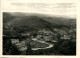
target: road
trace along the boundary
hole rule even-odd
[[[46,42],[44,41],[36,40],[38,39],[34,38],[31,40],[41,43],[49,45],[47,47],[39,48],[33,48],[31,49],[35,51],[36,50],[43,49],[47,49],[53,47],[54,45]],[[20,51],[24,51],[28,48],[26,46],[21,44],[22,43],[20,43],[16,44],[16,45]]]
[[[46,44],[50,45],[49,46],[44,48],[32,48],[32,50],[34,50],[45,49],[53,47],[54,45],[46,42],[44,41],[36,40],[38,39],[34,38],[31,40],[38,42]]]

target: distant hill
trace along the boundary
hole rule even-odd
[[[3,13],[3,22],[4,24],[14,19],[15,17],[8,13],[4,12]]]
[[[15,25],[15,27],[22,26],[27,26],[33,28],[39,29],[43,28],[47,28],[60,27],[71,27],[71,25],[74,21],[74,24],[76,24],[76,19],[68,18],[59,17],[46,15],[41,14],[37,14],[33,13],[32,14],[24,13],[3,13],[3,21],[4,23],[7,22],[5,23],[11,25],[9,26]]]
[[[43,29],[48,28],[49,30],[50,26],[52,27],[54,26],[50,23],[46,21],[41,18],[34,16],[27,16],[25,17],[17,18],[13,20],[12,19],[9,23],[8,21],[9,26],[13,26],[17,27],[21,26],[30,27],[36,29]]]

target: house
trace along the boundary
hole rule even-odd
[[[68,35],[65,35],[61,36],[61,39],[70,39],[70,36]]]
[[[12,44],[18,44],[19,43],[19,39],[11,39]]]
[[[70,36],[68,35],[64,35],[64,39],[70,39]]]

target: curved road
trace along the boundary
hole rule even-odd
[[[31,40],[38,42],[46,44],[50,45],[49,46],[44,48],[32,48],[32,50],[34,50],[45,49],[53,47],[54,45],[46,42],[44,41],[36,40],[38,39],[34,38]]]
[[[48,47],[40,48],[32,48],[32,50],[33,50],[36,51],[34,50],[45,49],[50,48],[54,46],[53,44],[48,43],[44,41],[36,40],[38,39],[34,38],[31,40],[38,42],[43,43],[48,45]],[[28,48],[26,46],[19,43],[20,44],[16,44],[16,45],[19,49],[20,51],[24,51]]]

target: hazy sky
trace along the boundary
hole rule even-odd
[[[11,2],[7,1],[8,2],[2,2],[4,3],[3,7],[3,11],[8,12],[22,12],[26,13],[24,12],[29,13],[35,13],[48,14],[53,15],[62,16],[67,17],[65,16],[75,18],[76,14],[76,4],[74,3],[69,2],[71,3],[33,3],[19,2],[13,2],[15,1]]]

